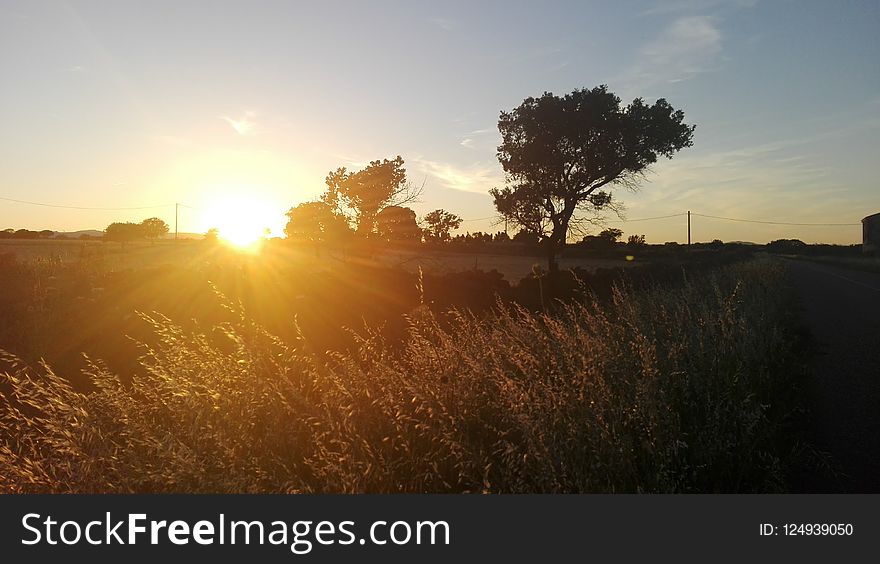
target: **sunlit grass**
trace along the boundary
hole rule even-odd
[[[618,288],[611,303],[573,303],[552,314],[532,313],[518,307],[503,307],[488,318],[457,310],[442,317],[421,306],[410,314],[408,335],[394,347],[377,332],[362,331],[353,350],[325,353],[313,350],[308,334],[286,343],[266,332],[233,302],[226,304],[237,318],[204,331],[190,331],[159,315],[143,316],[156,335],[155,344],[142,346],[141,374],[123,379],[96,361],[86,370],[97,391],[80,393],[49,368],[15,368],[0,383],[0,490],[16,492],[659,492],[767,491],[781,489],[780,463],[773,444],[783,397],[793,384],[793,349],[786,322],[791,307],[784,290],[784,272],[778,264],[759,262],[730,267],[679,286],[636,292]]]

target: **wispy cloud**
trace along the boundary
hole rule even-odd
[[[570,63],[566,60],[567,61],[562,61],[558,63],[551,66],[548,70],[549,73],[553,73],[558,72],[566,68]]]
[[[503,185],[504,180],[503,174],[498,164],[482,161],[473,163],[467,166],[460,166],[452,163],[436,161],[425,158],[419,155],[407,157],[409,161],[416,167],[421,168],[425,173],[434,178],[445,188],[475,193],[486,194],[490,188]]]
[[[228,116],[221,116],[220,119],[228,123],[233,130],[240,135],[247,136],[257,134],[255,118],[258,116],[255,112],[250,111],[246,111],[242,117],[238,119],[235,119]]]
[[[682,156],[670,161],[659,162],[651,173],[630,212],[634,216],[679,212],[689,209],[714,215],[771,221],[849,221],[846,212],[850,205],[847,187],[835,182],[832,168],[818,162],[807,153],[792,154],[790,150],[798,145],[793,142],[779,141],[758,146],[691,156]]]
[[[460,144],[463,147],[474,150],[494,150],[494,139],[490,142],[489,135],[497,131],[495,128],[483,128],[470,131],[464,134]]]
[[[738,159],[745,162],[752,159],[773,157],[778,155],[781,151],[818,144],[827,144],[831,142],[839,142],[855,134],[867,131],[874,131],[880,128],[880,119],[863,119],[859,121],[851,121],[847,123],[827,125],[827,121],[816,123],[813,130],[794,136],[748,145],[739,148],[711,154],[730,159]],[[784,155],[780,158],[786,161],[803,160],[798,156],[790,157]],[[838,122],[844,122],[844,114],[837,114]]]
[[[868,180],[847,174],[827,155],[829,146],[850,143],[855,136],[878,131],[880,124],[868,120],[826,128],[769,141],[700,154],[683,154],[670,161],[662,161],[655,166],[642,191],[626,201],[635,203],[629,207],[632,217],[677,213],[689,209],[711,215],[769,221],[829,223],[845,223],[857,221],[871,206],[865,197]],[[827,237],[837,237],[839,241],[850,241],[856,232],[843,226],[836,231],[823,231],[819,228],[793,227],[787,231],[768,226],[765,233],[745,231],[742,224],[724,227],[737,238],[779,238],[785,236],[817,241]],[[748,229],[761,227],[750,224]]]
[[[455,30],[458,26],[457,22],[453,20],[446,18],[439,17],[435,17],[430,19],[429,21],[436,26],[445,31],[451,31]]]
[[[641,12],[640,15],[644,16],[684,12],[697,13],[695,12],[704,13],[710,10],[728,7],[733,8],[744,8],[751,7],[757,4],[757,0],[663,0],[658,2],[653,6]]]
[[[710,69],[714,61],[722,49],[722,34],[717,25],[717,19],[712,16],[688,16],[675,19],[660,34],[641,49],[637,60],[633,66],[611,83],[621,84],[625,88],[637,88],[641,90],[660,84],[678,82],[689,79]]]

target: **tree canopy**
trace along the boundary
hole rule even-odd
[[[450,240],[450,232],[458,228],[462,224],[462,219],[458,216],[442,209],[438,209],[426,214],[423,220],[426,226],[424,231],[426,240],[438,242],[444,242]]]
[[[143,220],[140,225],[142,226],[144,237],[151,239],[158,239],[169,232],[169,227],[166,222],[159,218],[154,217]]]
[[[288,221],[284,229],[285,233],[290,239],[295,240],[315,242],[335,242],[350,234],[351,230],[345,217],[335,211],[331,206],[324,202],[305,202],[289,210],[286,214]]]
[[[47,239],[55,237],[55,231],[49,230],[34,231],[27,229],[18,229],[18,230],[7,228],[0,231],[0,239]]]
[[[497,155],[506,175],[507,186],[490,190],[499,213],[507,219],[538,235],[546,246],[550,271],[557,270],[555,257],[560,247],[565,244],[569,231],[584,222],[596,222],[606,210],[617,209],[612,190],[616,187],[636,189],[644,172],[661,157],[671,158],[678,150],[692,145],[694,126],[683,123],[684,115],[662,98],[650,105],[638,97],[623,109],[619,98],[603,85],[592,89],[579,89],[560,97],[547,92],[542,97],[525,99],[521,105],[509,112],[501,112],[498,125],[502,138]]]
[[[377,216],[377,229],[379,236],[389,241],[420,241],[422,233],[416,221],[416,213],[410,208],[398,206],[389,206],[382,209]]]
[[[153,217],[144,220],[140,223],[122,222],[115,222],[110,224],[104,231],[104,238],[109,241],[114,241],[124,243],[137,240],[146,239],[157,239],[169,232],[169,226],[162,219]]]
[[[608,249],[613,248],[623,234],[622,230],[615,228],[606,228],[597,235],[587,235],[583,237],[581,243],[588,248],[599,249]]]
[[[113,222],[104,231],[104,236],[105,240],[119,242],[124,244],[131,241],[142,239],[145,237],[144,230],[142,224],[127,222]]]
[[[327,189],[321,200],[338,213],[352,215],[360,235],[373,235],[376,231],[377,216],[383,208],[414,201],[420,192],[407,182],[403,158],[398,156],[392,160],[385,159],[372,161],[368,166],[358,172],[350,172],[343,166],[329,173],[325,180]]]

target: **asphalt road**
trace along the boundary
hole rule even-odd
[[[857,271],[804,261],[789,260],[793,283],[800,295],[805,318],[818,347],[811,363],[812,375],[808,390],[811,410],[807,432],[815,446],[829,454],[841,473],[838,477],[813,478],[804,486],[813,492],[880,493],[880,273]]]

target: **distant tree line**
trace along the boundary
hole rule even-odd
[[[159,218],[147,218],[140,223],[122,222],[115,222],[108,225],[103,234],[103,240],[124,243],[139,240],[155,240],[161,238],[169,232],[169,225]],[[51,230],[36,231],[27,229],[16,229],[8,228],[0,231],[0,239],[21,239],[25,240],[44,239],[70,239],[67,235]],[[81,234],[78,239],[93,239],[97,238],[87,234]]]
[[[766,250],[772,253],[791,255],[824,256],[860,256],[862,252],[861,245],[857,244],[847,245],[819,244],[808,244],[798,239],[780,239],[769,242],[765,247]]]
[[[111,223],[104,231],[104,241],[110,241],[119,242],[123,244],[134,241],[141,240],[149,240],[154,241],[163,236],[169,232],[169,228],[168,224],[159,218],[147,218],[140,223],[122,222]]]
[[[17,230],[9,228],[0,231],[0,239],[49,239],[55,237],[55,231],[47,230],[36,231],[25,229],[19,229]]]

